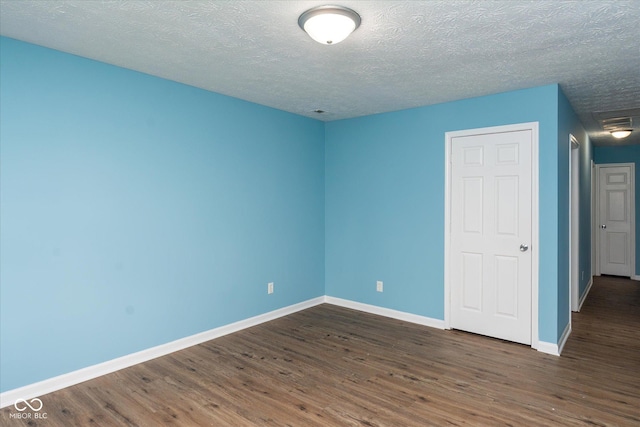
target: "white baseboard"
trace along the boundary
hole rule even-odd
[[[444,320],[441,320],[390,309],[339,298],[326,296],[324,301],[327,303],[343,307],[378,315],[408,322],[422,325],[439,329],[445,329],[445,324]]]
[[[572,331],[571,327],[571,323],[569,322],[560,338],[558,344],[555,344],[547,342],[539,341],[536,349],[537,351],[556,356],[560,356],[563,349]]]
[[[587,297],[592,287],[593,283],[593,276],[592,276],[589,281],[585,290],[578,303],[578,312],[581,310],[582,306],[586,300]]]
[[[536,350],[540,352],[556,356],[560,356],[559,349],[559,348],[557,344],[549,343],[550,342],[539,341]]]
[[[164,344],[127,355],[98,364],[25,386],[0,393],[0,409],[13,404],[18,399],[29,399],[59,390],[104,375],[144,362],[235,332],[273,320],[326,302],[325,297],[322,296],[233,323],[180,339]]]
[[[439,329],[447,329],[444,320],[437,319],[339,298],[327,296],[322,296],[227,325],[124,356],[19,388],[0,393],[0,409],[10,405],[18,399],[29,399],[53,392],[74,385],[159,357],[220,337],[322,304],[326,303],[395,319]],[[570,323],[565,330],[558,344],[539,341],[536,349],[541,352],[553,355],[559,356],[571,332]],[[593,280],[591,280],[584,295],[590,290]]]
[[[566,327],[561,336],[558,345],[558,354],[559,356],[562,352],[564,347],[572,331],[572,329],[571,322],[569,322]]]
[[[631,279],[636,281],[640,281],[640,275],[633,275],[631,278]]]

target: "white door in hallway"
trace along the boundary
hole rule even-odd
[[[451,139],[450,168],[450,230],[449,251],[450,305],[450,327],[525,344],[532,344],[532,260],[531,256],[532,224],[532,130],[515,131],[456,136]]]
[[[632,193],[632,167],[628,165],[620,166],[599,166],[599,237],[600,273],[627,277],[631,276],[631,249],[632,209],[631,203]]]

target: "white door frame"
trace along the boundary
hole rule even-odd
[[[539,313],[539,208],[539,122],[534,122],[449,132],[445,132],[445,239],[444,258],[445,262],[444,269],[444,319],[445,329],[451,329],[451,298],[450,269],[451,225],[451,162],[452,138],[485,134],[521,131],[531,131],[532,136],[531,155],[531,186],[531,235],[531,302],[532,306],[531,315],[531,347],[535,349],[539,348],[539,327],[538,323]]]
[[[596,215],[596,219],[594,223],[594,232],[596,237],[595,254],[596,261],[595,266],[595,275],[601,276],[600,261],[600,226],[601,222],[600,213],[600,176],[602,168],[626,166],[630,167],[630,214],[631,218],[630,231],[630,278],[636,280],[640,280],[640,276],[636,275],[635,259],[636,255],[635,230],[636,217],[635,208],[635,163],[608,163],[604,164],[596,164],[596,180],[596,204],[595,209]]]
[[[570,304],[569,311],[579,311],[579,280],[580,276],[579,267],[579,232],[579,199],[580,155],[579,157],[580,143],[571,133],[569,136],[569,196],[569,241],[570,245],[569,250],[569,257],[570,263],[569,274]],[[570,322],[572,316],[569,316]]]
[[[599,267],[596,267],[597,263],[597,251],[596,247],[597,243],[596,239],[598,227],[597,216],[596,211],[597,207],[596,198],[597,191],[596,166],[592,158],[590,165],[591,169],[591,260],[590,283],[593,279],[593,276],[599,275]]]

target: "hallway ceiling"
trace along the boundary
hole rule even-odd
[[[578,1],[436,1],[152,1],[130,0],[108,1],[30,1],[0,0],[0,34],[5,36],[89,58],[321,120],[329,121],[422,106],[559,82],[596,145],[640,143],[640,122],[634,122],[635,132],[626,140],[616,141],[599,126],[597,113],[640,108],[640,0]],[[339,4],[356,10],[362,17],[362,25],[345,41],[330,47],[312,41],[298,26],[297,19],[306,9],[323,4]]]

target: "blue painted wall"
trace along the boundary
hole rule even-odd
[[[539,336],[541,341],[558,343],[559,311],[568,312],[568,305],[559,307],[558,282],[566,274],[559,262],[559,251],[567,247],[568,234],[559,234],[564,225],[559,224],[560,186],[565,185],[569,167],[563,154],[568,136],[560,143],[558,125],[558,85],[547,86],[407,110],[327,123],[325,144],[326,162],[326,199],[325,274],[327,295],[439,319],[444,319],[444,168],[445,132],[466,129],[538,121],[540,134],[540,213]],[[376,293],[375,280],[385,281],[384,293]]]
[[[5,391],[289,305],[324,294],[324,126],[321,122],[10,39],[0,38],[0,225],[2,232],[0,259],[0,391]],[[267,281],[275,281],[275,294],[267,296]]]
[[[0,245],[0,392],[12,389],[325,294],[440,319],[444,317],[444,134],[448,131],[534,121],[540,122],[540,259],[539,319],[540,340],[555,343],[564,327],[566,307],[558,283],[568,274],[559,254],[568,247],[565,201],[568,176],[568,131],[580,133],[569,105],[556,84],[552,85],[327,124],[157,78],[0,37]],[[385,293],[375,293],[375,280],[385,281]],[[276,293],[266,296],[266,282],[275,281]]]
[[[636,223],[637,225],[637,219],[640,215],[640,198],[639,194],[640,188],[640,145],[629,145],[627,146],[617,146],[613,147],[609,146],[605,147],[599,146],[594,147],[594,161],[596,164],[619,163],[635,163],[635,201]],[[640,227],[636,226],[636,270],[635,275],[640,275]]]
[[[570,134],[574,136],[580,144],[579,151],[579,249],[580,254],[579,263],[579,293],[581,297],[586,290],[591,276],[591,172],[592,147],[590,139],[562,90],[558,87],[558,150],[558,169],[562,171],[559,177],[559,196],[558,210],[559,236],[567,236],[569,232],[570,200],[570,173],[569,164],[571,153]],[[570,320],[570,288],[569,273],[570,267],[569,248],[570,244],[569,240],[560,239],[560,245],[558,261],[558,335],[562,335]]]

